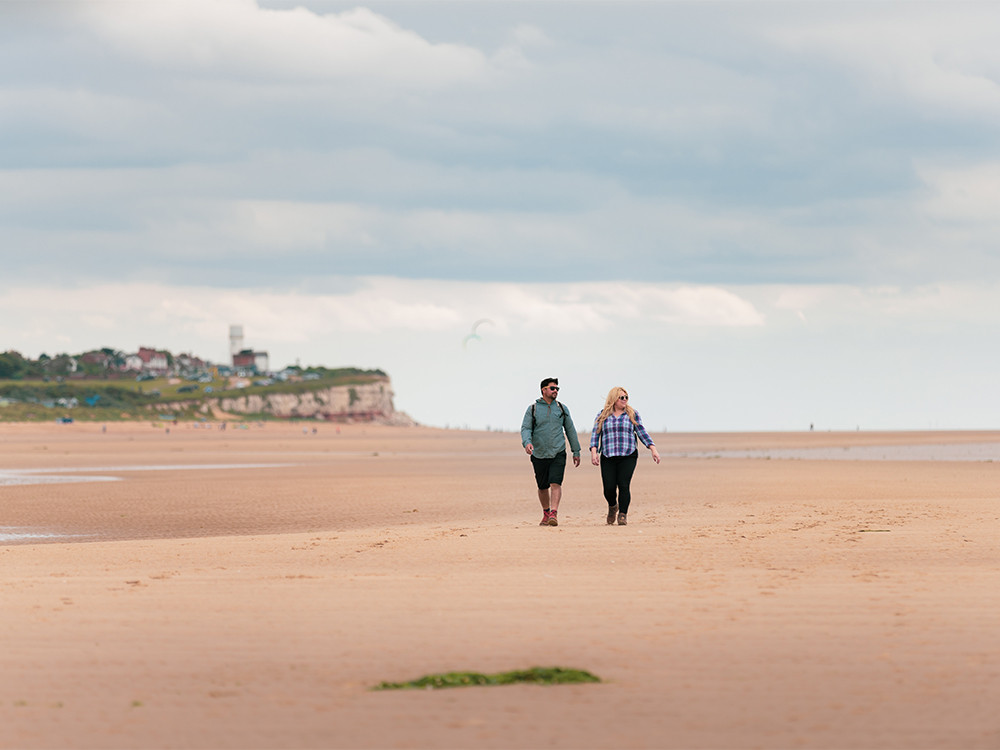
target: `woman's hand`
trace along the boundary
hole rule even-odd
[[[599,466],[599,454],[597,448],[591,448],[591,461],[594,466]]]
[[[658,464],[660,463],[661,459],[657,449],[655,445],[650,447],[652,457],[655,463]]]

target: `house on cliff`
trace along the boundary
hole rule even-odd
[[[144,347],[140,347],[137,353],[126,356],[125,367],[128,370],[157,375],[163,375],[167,374],[169,367],[169,358],[166,352],[160,351],[150,348]]]
[[[267,352],[255,351],[251,349],[245,349],[232,355],[233,368],[238,371],[252,372],[256,374],[265,373],[269,371],[269,358]]]

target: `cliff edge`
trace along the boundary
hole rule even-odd
[[[237,396],[227,396],[210,400],[208,406],[224,413],[243,416],[262,415],[285,419],[315,419],[338,422],[364,422],[402,426],[413,426],[417,423],[406,414],[394,409],[392,384],[387,378],[370,383],[334,386],[297,393],[256,393]]]

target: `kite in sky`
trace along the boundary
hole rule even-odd
[[[484,324],[488,324],[493,325],[493,321],[487,318],[483,318],[476,321],[473,325],[471,331],[463,340],[463,348],[467,348],[468,343],[473,340],[482,340],[482,337],[477,332],[479,327]]]

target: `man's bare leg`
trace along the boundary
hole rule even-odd
[[[561,498],[561,484],[551,484],[550,487],[551,491],[550,496],[550,510],[557,512]]]
[[[549,489],[539,489],[538,494],[539,500],[544,512],[542,520],[540,524],[542,526],[550,526],[550,493]]]
[[[543,510],[550,510],[550,489],[538,489],[538,496]]]

